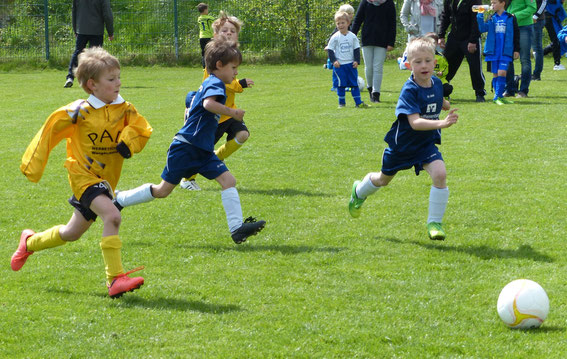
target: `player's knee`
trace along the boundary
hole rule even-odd
[[[153,185],[151,188],[151,193],[154,198],[165,198],[172,192],[163,186],[159,185],[158,186],[154,185]]]
[[[446,172],[444,171],[436,171],[434,174],[433,172],[431,176],[433,183],[433,185],[438,188],[442,188],[446,187]]]
[[[103,218],[103,222],[105,226],[109,226],[115,228],[119,228],[121,223],[121,215],[119,211],[113,211],[112,213],[108,214]]]
[[[239,131],[236,135],[235,137],[239,144],[243,144],[249,137],[249,132],[247,131]]]

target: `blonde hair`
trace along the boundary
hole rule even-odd
[[[346,12],[342,11],[337,11],[334,16],[334,18],[335,22],[340,19],[344,19],[343,18],[349,22],[350,24],[351,20],[351,16]]]
[[[353,7],[349,4],[344,4],[340,6],[338,11],[346,12],[352,18],[354,15],[355,11]]]
[[[100,47],[93,47],[84,50],[78,57],[78,65],[75,71],[75,76],[83,89],[89,94],[93,92],[88,88],[87,83],[88,79],[98,80],[104,71],[114,69],[120,69],[120,64],[117,58],[109,54],[107,51]]]
[[[213,39],[205,46],[205,62],[207,70],[210,74],[213,70],[217,70],[217,62],[220,61],[223,66],[229,63],[233,62],[240,65],[242,61],[242,55],[238,48],[238,44],[232,41],[228,41],[223,37]]]
[[[219,14],[219,18],[215,20],[212,24],[212,27],[215,34],[221,33],[220,32],[220,30],[225,23],[229,22],[235,26],[237,33],[239,33],[243,24],[238,18],[234,16],[230,16],[225,12],[221,10]]]
[[[417,52],[425,51],[430,52],[434,57],[435,53],[436,45],[434,41],[431,37],[427,37],[421,36],[422,37],[417,37],[411,40],[407,46],[406,50],[407,52],[407,56],[409,63],[414,58]]]

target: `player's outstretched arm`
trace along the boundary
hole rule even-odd
[[[211,97],[207,97],[203,102],[203,107],[208,111],[216,114],[229,116],[239,121],[243,121],[243,116],[244,118],[245,111],[241,109],[230,108],[216,101],[216,96]]]
[[[444,120],[433,120],[421,118],[418,113],[414,114],[408,115],[408,121],[413,130],[420,131],[425,131],[437,129],[447,128],[451,126],[457,122],[458,116],[459,115],[455,112],[459,109],[452,109]]]

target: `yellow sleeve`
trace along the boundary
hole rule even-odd
[[[147,120],[141,115],[137,111],[133,105],[130,103],[126,112],[126,120],[125,127],[120,134],[118,142],[123,142],[127,146],[131,153],[131,154],[138,153],[144,148],[153,130]]]
[[[53,148],[62,140],[71,136],[74,132],[76,119],[74,120],[72,116],[79,114],[78,106],[82,103],[81,99],[69,105],[61,108],[51,114],[28,146],[22,158],[20,169],[23,174],[32,182],[39,182],[47,164],[49,155]]]

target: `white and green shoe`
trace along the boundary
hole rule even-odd
[[[442,227],[442,224],[438,222],[431,222],[427,224],[428,235],[431,240],[444,240],[446,236],[445,232]]]
[[[361,207],[364,202],[366,198],[362,199],[358,198],[357,194],[356,193],[356,189],[358,185],[361,181],[356,180],[358,181],[354,181],[352,188],[350,201],[349,204],[349,211],[351,216],[355,218],[359,217],[360,215]]]

